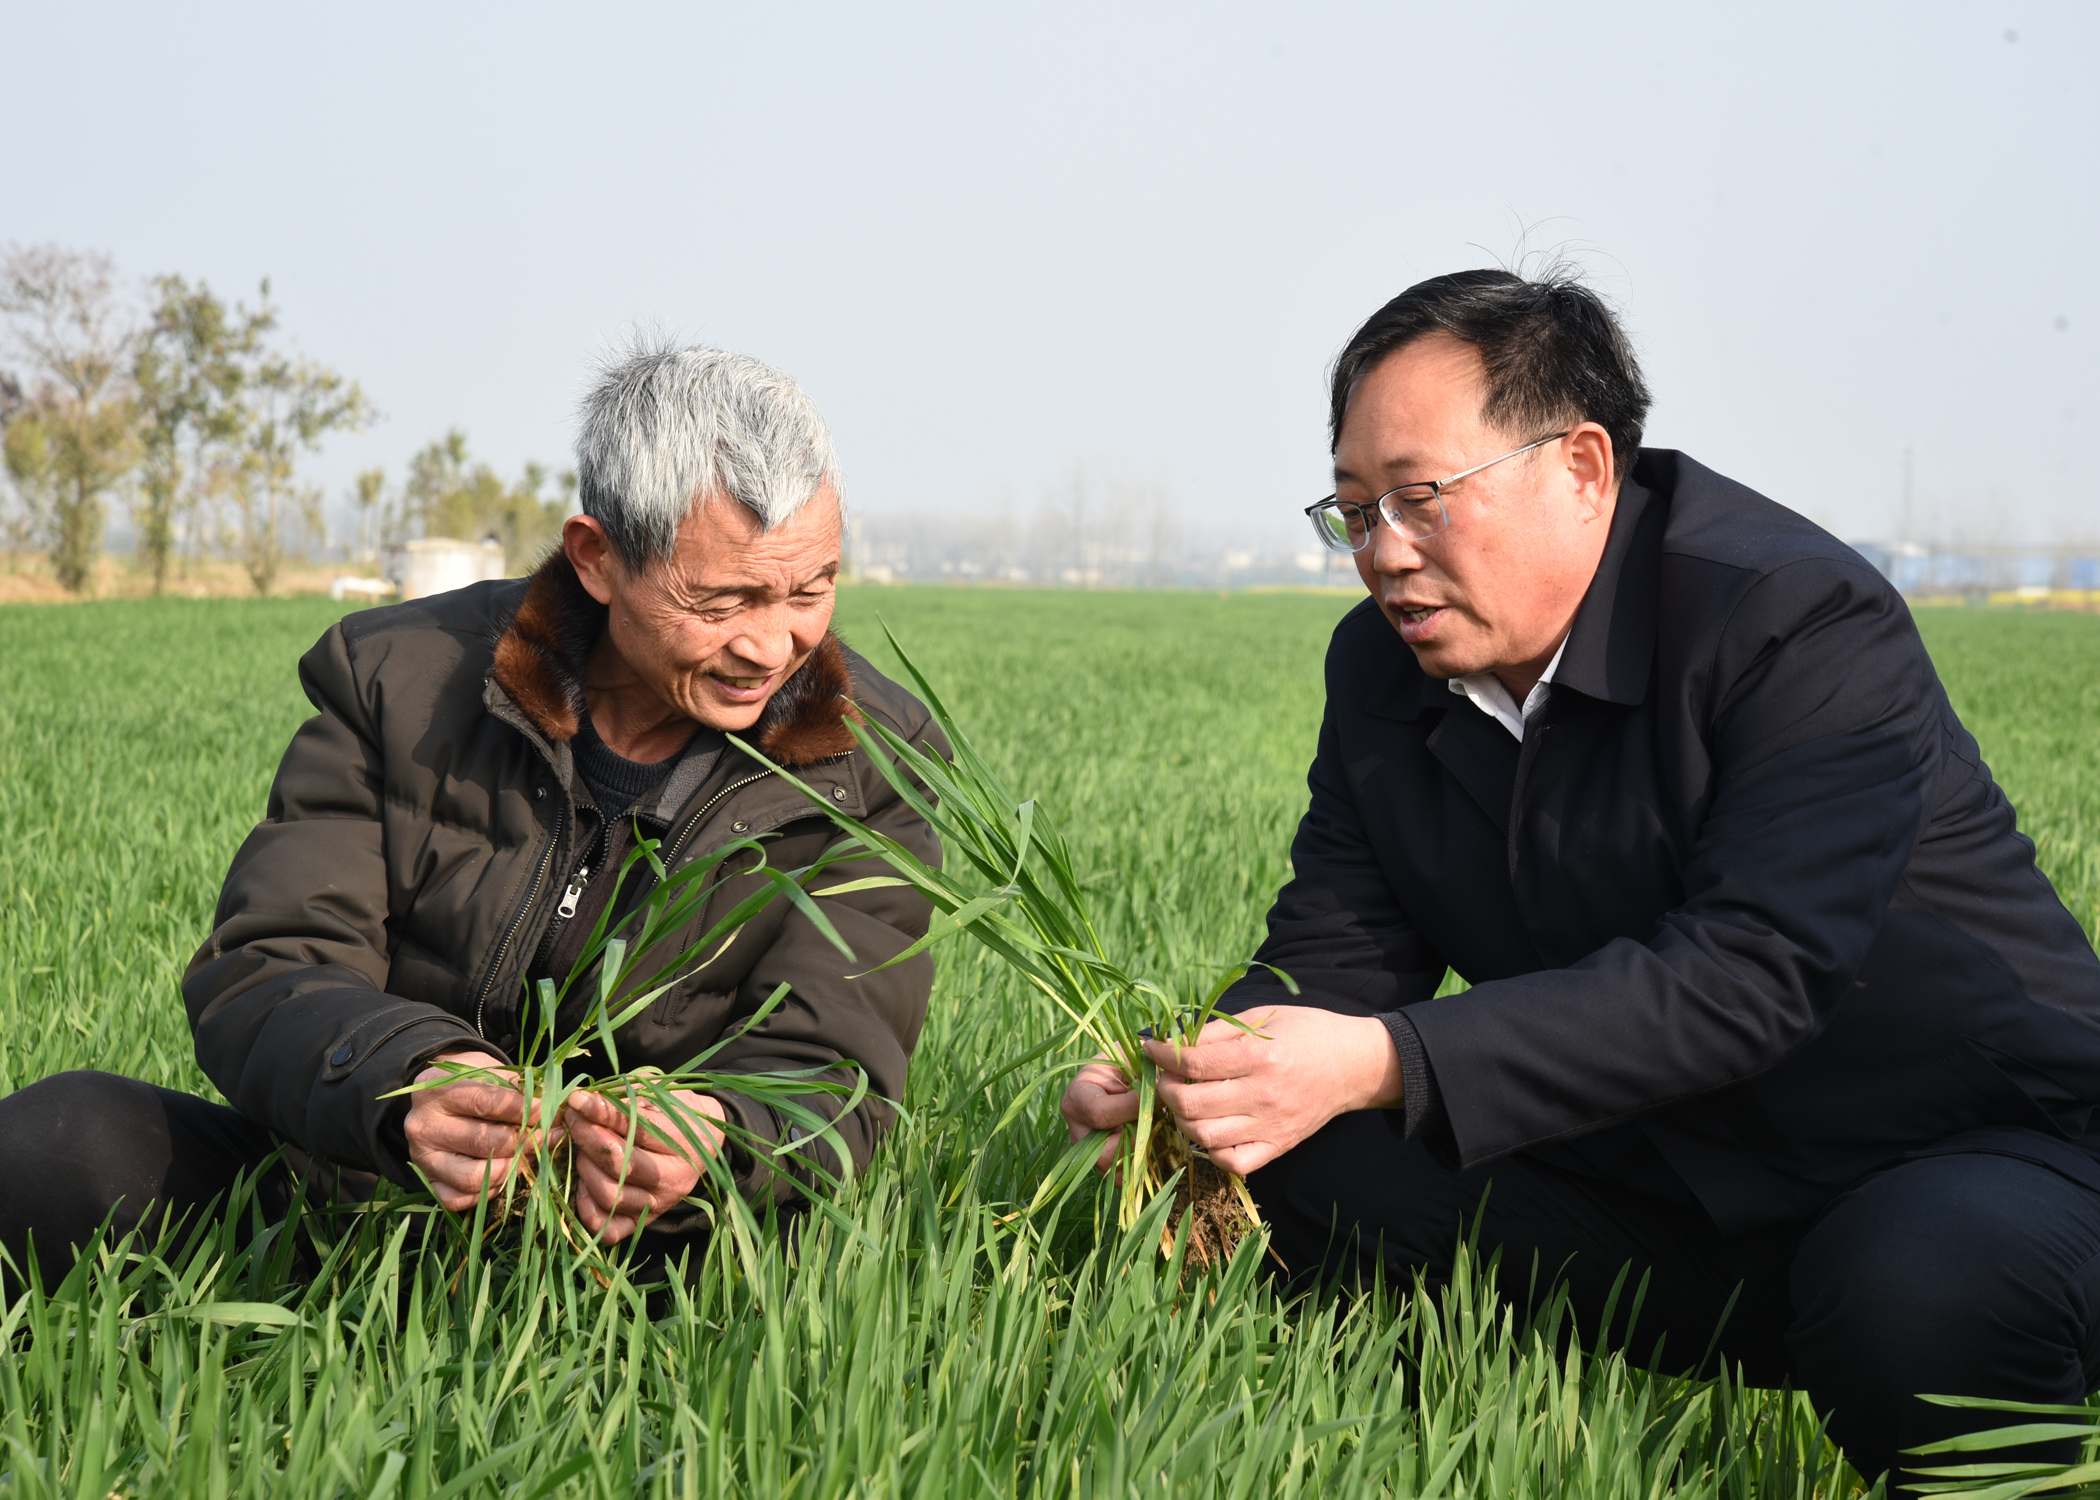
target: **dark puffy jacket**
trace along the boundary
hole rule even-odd
[[[300,662],[301,683],[318,712],[296,732],[272,786],[266,815],[233,859],[210,938],[190,964],[183,987],[200,1066],[235,1107],[318,1159],[413,1185],[401,1128],[406,1102],[386,1099],[438,1052],[468,1043],[515,1056],[526,970],[539,950],[593,823],[569,747],[583,711],[582,665],[605,617],[559,552],[531,579],[493,583],[344,618]],[[925,933],[931,908],[910,890],[879,889],[823,899],[821,906],[856,955],[849,961],[801,914],[777,898],[718,954],[616,1035],[621,1067],[684,1065],[788,983],[787,1001],[708,1064],[739,1073],[859,1063],[872,1092],[838,1128],[861,1167],[893,1117],[879,1096],[900,1100],[933,977],[929,955],[858,979]],[[866,759],[843,720],[849,710],[946,753],[922,706],[830,635],[743,737],[849,812],[937,863],[937,838]],[[774,869],[805,867],[841,835],[778,775],[727,745],[714,754],[688,754],[632,815],[675,867],[739,838],[764,836]],[[763,1139],[779,1141],[782,1121],[757,1101],[725,1092],[734,1120]],[[736,1153],[742,1189],[785,1197],[791,1187],[748,1153]],[[758,884],[736,874],[697,917],[687,942]],[[622,911],[639,901],[648,882],[631,880],[618,897]],[[877,871],[851,864],[824,885]]]

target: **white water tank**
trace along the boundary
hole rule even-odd
[[[476,542],[447,538],[427,538],[409,541],[388,553],[384,573],[399,586],[401,600],[411,600],[468,586],[477,582],[508,577],[502,545],[492,537]]]

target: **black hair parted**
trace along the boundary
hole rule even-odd
[[[1598,296],[1572,274],[1554,269],[1532,280],[1498,268],[1454,272],[1417,283],[1379,309],[1353,334],[1334,364],[1331,383],[1330,448],[1337,446],[1349,399],[1360,380],[1383,359],[1421,337],[1443,331],[1478,349],[1485,368],[1484,421],[1525,442],[1580,421],[1596,421],[1611,437],[1616,473],[1625,475],[1641,442],[1650,396],[1631,345],[1614,315]]]

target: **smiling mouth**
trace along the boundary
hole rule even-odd
[[[746,677],[739,677],[716,673],[717,680],[737,689],[747,691],[759,689],[768,680],[768,676]]]

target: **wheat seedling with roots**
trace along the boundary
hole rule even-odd
[[[825,797],[775,766],[861,848],[877,854],[908,884],[930,898],[937,912],[925,936],[887,962],[898,963],[953,935],[967,933],[1010,965],[1063,1018],[1065,1033],[1010,1066],[1025,1067],[1062,1045],[1099,1055],[1119,1067],[1136,1088],[1139,1114],[1118,1143],[1115,1165],[1118,1228],[1129,1229],[1157,1193],[1174,1183],[1177,1202],[1162,1231],[1161,1252],[1171,1254],[1178,1234],[1186,1233],[1188,1263],[1199,1269],[1224,1259],[1261,1218],[1243,1179],[1215,1164],[1162,1115],[1154,1094],[1159,1070],[1142,1048],[1147,1038],[1192,1045],[1245,965],[1233,968],[1206,990],[1179,991],[1132,974],[1102,943],[1067,845],[1036,801],[1015,799],[953,718],[938,692],[885,628],[912,685],[953,748],[952,762],[912,744],[880,723],[847,721],[872,762],[938,835],[945,851],[991,888],[975,894],[967,875],[929,866],[899,843],[840,811]],[[1097,1131],[1067,1152],[1028,1208],[1030,1212],[1063,1195],[1099,1155],[1103,1144]],[[1050,1067],[1050,1075],[1077,1065],[1070,1060]]]
[[[704,1165],[700,1192],[685,1200],[731,1231],[746,1264],[756,1264],[756,1218],[735,1190],[727,1150],[733,1146],[784,1169],[791,1163],[830,1188],[852,1173],[851,1153],[835,1131],[834,1118],[850,1113],[867,1096],[867,1076],[852,1062],[803,1070],[747,1072],[710,1069],[709,1062],[726,1046],[765,1020],[789,993],[781,984],[752,1015],[678,1069],[621,1069],[616,1034],[664,994],[723,952],[739,930],[776,898],[790,901],[850,963],[855,956],[815,899],[870,888],[868,878],[812,887],[834,865],[868,856],[857,834],[830,848],[813,865],[790,871],[771,867],[761,841],[743,838],[696,857],[674,872],[665,869],[656,840],[641,840],[622,865],[604,910],[562,984],[539,980],[528,1039],[515,1068],[500,1070],[437,1060],[439,1076],[395,1091],[393,1098],[468,1080],[519,1090],[527,1103],[513,1169],[476,1210],[476,1234],[514,1227],[530,1241],[567,1244],[603,1282],[605,1250],[575,1212],[575,1171],[565,1119],[578,1092],[613,1100],[628,1119],[627,1157],[630,1161],[647,1107],[659,1112],[687,1151]],[[791,1127],[780,1145],[761,1139],[734,1122],[701,1115],[678,1092],[732,1091],[770,1108]],[[760,885],[667,961],[650,966],[652,951],[699,914],[709,899],[732,876],[756,878]],[[653,885],[643,903],[615,922],[620,887],[645,863]],[[561,1006],[580,984],[591,997],[574,1025],[556,1033]],[[832,1174],[815,1157],[816,1145],[828,1145],[839,1175]],[[818,1076],[851,1068],[851,1084]],[[830,1118],[812,1106],[818,1100],[837,1101]],[[732,857],[748,851],[756,862],[728,868]],[[832,1212],[823,1194],[809,1194],[819,1211]]]

